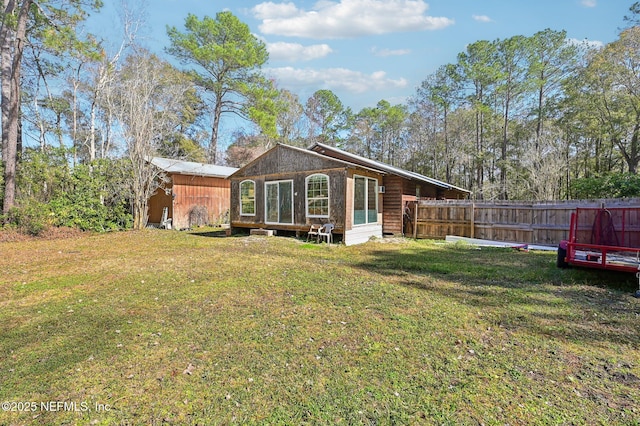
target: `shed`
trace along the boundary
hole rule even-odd
[[[335,223],[335,233],[342,235],[343,242],[348,245],[364,242],[373,237],[381,237],[385,234],[402,234],[404,203],[408,198],[415,200],[417,196],[463,198],[470,192],[427,177],[371,160],[322,144],[317,144],[305,149],[279,144],[230,176],[231,188],[230,222],[232,228],[258,228],[302,232],[308,231],[311,224]]]
[[[149,223],[161,224],[164,209],[167,208],[168,218],[172,220],[172,226],[177,229],[182,229],[204,224],[214,223],[223,219],[228,213],[230,205],[230,182],[228,178],[237,168],[155,157],[150,162],[155,166],[162,170],[167,174],[169,181],[163,188],[158,190],[149,200]]]

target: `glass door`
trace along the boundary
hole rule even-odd
[[[265,222],[276,224],[293,224],[293,181],[288,181],[266,182],[265,185],[266,189],[265,194]]]

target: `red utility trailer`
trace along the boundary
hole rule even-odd
[[[622,208],[577,208],[571,216],[569,239],[561,242],[558,248],[557,266],[564,267],[570,265],[638,273],[640,269],[640,207],[626,207]]]

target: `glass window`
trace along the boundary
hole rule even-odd
[[[366,207],[366,178],[357,176],[354,179],[354,225],[365,224],[366,222],[365,205]]]
[[[279,218],[278,211],[278,183],[266,183],[266,214],[265,221],[268,223],[277,223]]]
[[[279,182],[279,223],[293,223],[293,190],[292,192],[293,183],[291,180],[286,182]]]
[[[307,217],[329,217],[329,178],[325,175],[318,174],[307,177],[306,186]]]
[[[240,182],[240,215],[255,215],[255,182],[248,180]]]
[[[354,225],[377,223],[378,215],[377,207],[378,203],[377,197],[378,191],[378,183],[376,179],[359,176],[354,176]]]
[[[377,197],[378,191],[376,179],[367,179],[367,223],[377,223],[377,204],[378,206]]]

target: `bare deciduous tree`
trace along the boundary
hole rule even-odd
[[[146,226],[148,219],[148,199],[162,186],[166,178],[150,162],[162,140],[172,133],[179,122],[179,115],[183,107],[186,92],[192,87],[190,80],[182,73],[167,63],[145,51],[139,51],[134,55],[128,57],[118,74],[118,78],[113,86],[109,87],[110,107],[117,121],[131,169],[130,187],[135,229],[141,229]]]
[[[516,183],[520,191],[526,191],[526,198],[536,200],[554,200],[560,198],[562,181],[567,167],[564,156],[558,154],[566,149],[562,134],[556,127],[548,126],[540,136],[540,137],[528,142],[521,158],[522,165],[527,174],[527,178]]]

